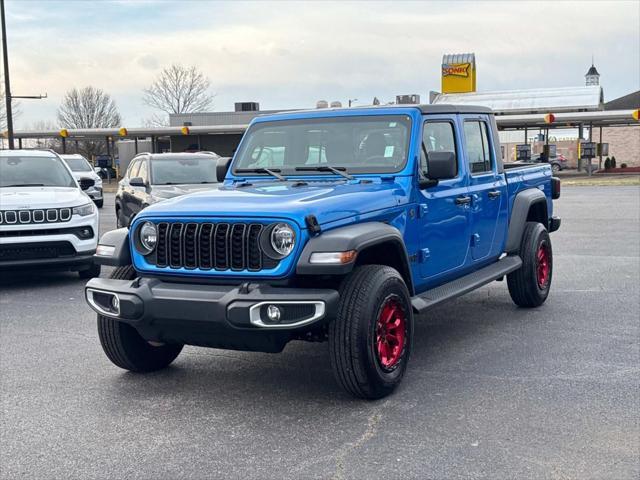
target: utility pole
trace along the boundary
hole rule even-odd
[[[7,40],[5,14],[5,4],[4,0],[0,0],[1,27],[2,33],[2,40],[5,87],[5,96],[7,121],[8,141],[9,149],[14,149],[13,121],[12,114],[12,100],[10,87],[9,68],[8,61]]]

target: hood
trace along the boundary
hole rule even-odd
[[[76,187],[50,187],[4,187],[0,188],[0,209],[5,210],[73,207],[88,203],[90,201],[89,197]]]
[[[301,228],[306,228],[304,219],[307,215],[314,214],[321,225],[377,210],[390,208],[408,202],[408,185],[410,180],[406,177],[392,177],[383,180],[377,179],[370,182],[333,180],[329,181],[317,181],[307,180],[307,185],[295,186],[297,181],[257,181],[251,186],[224,185],[217,189],[182,196],[150,206],[141,212],[140,217],[165,216],[169,217],[196,216],[251,217],[289,218],[297,222]]]
[[[168,199],[192,193],[204,191],[209,191],[218,188],[220,184],[183,184],[179,185],[152,185],[152,194],[159,199]]]
[[[86,178],[96,181],[101,180],[101,178],[97,173],[90,171],[84,172],[80,172],[72,171],[71,173],[76,180],[79,181]]]

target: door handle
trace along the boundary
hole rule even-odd
[[[455,199],[456,206],[457,205],[467,205],[471,203],[471,197],[469,196],[460,196]]]
[[[488,196],[490,199],[494,199],[500,196],[501,194],[502,193],[498,190],[488,191]]]

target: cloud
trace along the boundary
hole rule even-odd
[[[439,66],[442,54],[473,51],[478,59],[479,88],[484,90],[581,85],[593,52],[608,99],[639,88],[640,55],[640,2],[554,2],[552,11],[538,3],[520,2],[503,3],[343,2],[282,3],[260,2],[180,2],[180,9],[172,2],[61,2],[54,8],[31,9],[41,16],[34,20],[21,20],[20,29],[10,30],[10,49],[14,91],[50,93],[47,103],[25,104],[22,122],[30,122],[54,110],[67,88],[92,84],[113,94],[126,121],[136,122],[152,113],[140,102],[141,90],[149,85],[162,66],[174,63],[197,66],[211,78],[218,109],[231,109],[233,101],[256,100],[263,108],[312,107],[319,98],[344,100],[356,97],[370,101],[374,95],[389,101],[398,93],[420,93],[426,101],[429,90],[440,88]]]

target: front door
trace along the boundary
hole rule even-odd
[[[465,149],[469,174],[469,192],[471,196],[471,233],[470,242],[473,261],[481,261],[500,255],[502,236],[498,239],[495,235],[499,228],[506,229],[507,204],[507,195],[506,182],[503,174],[497,170],[496,152],[488,122],[487,117],[473,117],[469,116],[464,118],[464,133]]]
[[[436,118],[430,116],[423,126],[423,144],[420,169],[427,174],[426,153],[433,151],[451,151],[455,153],[458,164],[457,176],[453,179],[441,180],[436,186],[419,191],[419,214],[422,220],[420,232],[420,257],[422,277],[431,285],[438,283],[457,270],[465,265],[468,250],[470,201],[466,173],[462,163],[461,150],[455,127],[455,116]]]

